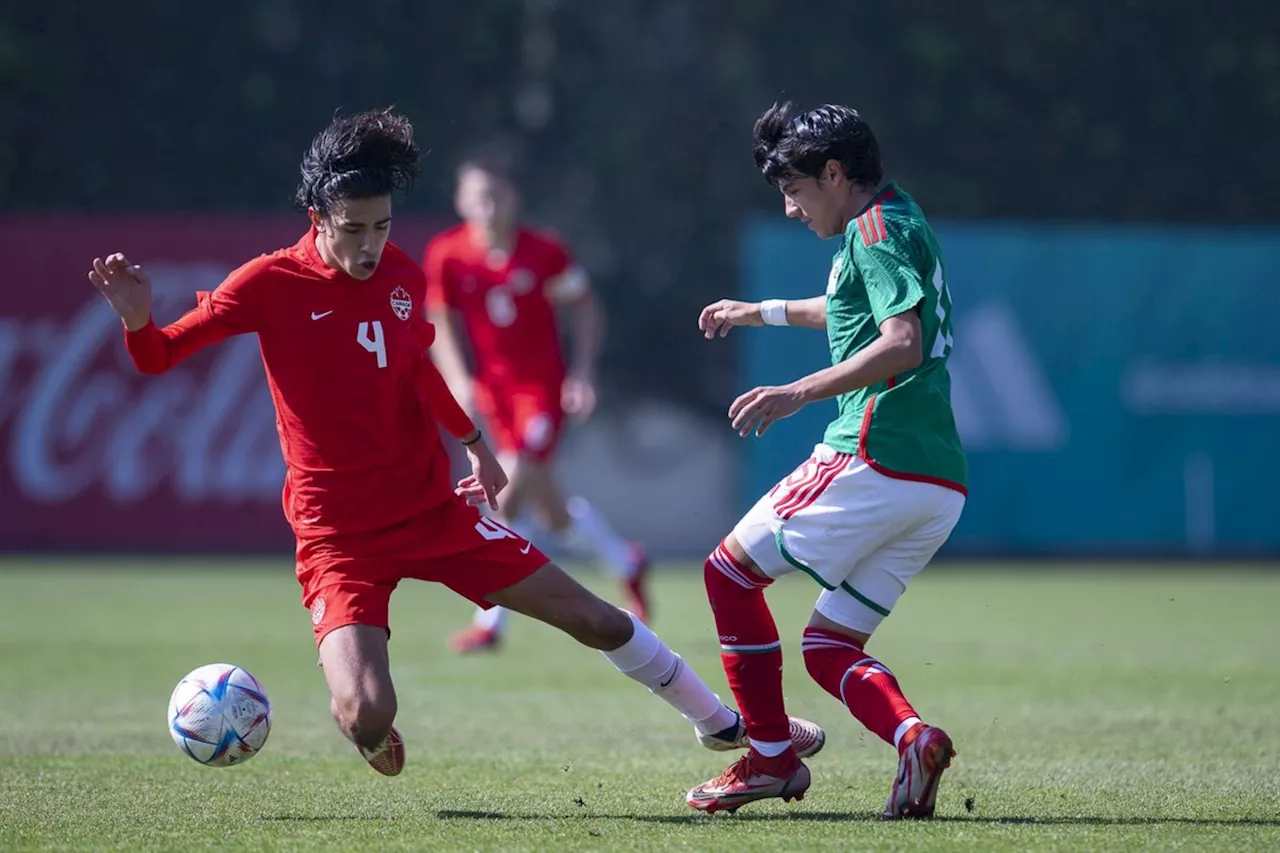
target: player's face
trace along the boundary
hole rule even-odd
[[[315,219],[317,230],[317,247],[326,263],[345,272],[353,278],[363,280],[373,276],[388,239],[391,220],[391,196],[381,196],[372,198],[343,200],[336,205],[326,219]]]
[[[502,178],[481,169],[468,169],[460,175],[455,196],[455,205],[459,216],[468,224],[488,232],[501,232],[509,230],[514,224],[517,208],[517,198],[514,188]]]
[[[839,181],[825,172],[820,178],[806,177],[791,178],[780,183],[779,187],[784,198],[785,211],[788,217],[802,221],[823,240],[843,233],[844,194],[840,192]]]

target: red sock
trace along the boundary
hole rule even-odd
[[[866,653],[854,639],[839,633],[810,627],[805,629],[803,637],[803,652],[807,669],[813,679],[827,691],[841,701],[866,728],[890,744],[903,748],[910,742],[903,737],[920,723],[918,715],[903,694],[894,675],[878,661]]]
[[[704,578],[720,641],[722,663],[750,737],[761,742],[782,742],[790,739],[789,719],[785,711],[782,686],[782,655],[777,628],[764,597],[764,590],[771,582],[742,567],[729,553],[722,543],[704,564]]]

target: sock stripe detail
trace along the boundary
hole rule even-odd
[[[859,652],[863,651],[863,647],[850,637],[821,629],[806,628],[803,634],[802,647],[804,651],[821,648],[832,649],[845,649]]]
[[[865,669],[860,680],[865,680],[877,672],[885,674],[893,678],[892,673],[882,664],[874,658],[864,657],[851,666],[844,674],[841,679],[839,690],[841,700],[848,708],[848,704],[845,694],[846,686],[850,677],[861,668]]]
[[[748,590],[765,588],[769,585],[768,581],[754,577],[739,566],[731,554],[721,544],[712,554],[709,558],[711,565],[727,578],[739,586]]]
[[[759,644],[732,644],[720,643],[721,652],[733,654],[765,654],[776,651],[781,651],[781,644],[779,640],[771,643]]]

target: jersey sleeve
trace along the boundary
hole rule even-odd
[[[138,369],[143,373],[154,374],[163,373],[207,346],[234,335],[259,331],[265,318],[265,305],[261,304],[265,293],[261,285],[268,266],[261,258],[237,269],[213,291],[197,293],[197,306],[173,323],[161,328],[150,322],[140,330],[125,333],[126,348]]]
[[[909,238],[904,235],[893,234],[870,244],[856,237],[851,242],[852,260],[866,288],[869,303],[877,326],[890,318],[914,309],[925,300],[924,283],[914,261]]]
[[[545,245],[544,293],[551,301],[562,303],[574,301],[584,295],[590,288],[590,279],[585,270],[577,264],[567,247],[557,240],[547,239]]]
[[[445,244],[438,239],[430,241],[424,251],[422,268],[426,281],[425,305],[429,311],[435,311],[448,307],[453,307],[455,301],[448,285],[445,267],[447,254]]]

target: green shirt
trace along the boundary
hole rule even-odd
[[[839,251],[834,256],[827,289],[827,328],[833,365],[842,363],[877,339],[882,321],[918,307],[922,334],[922,363],[916,368],[869,387],[838,395],[838,417],[828,426],[823,441],[839,452],[855,453],[880,473],[947,486],[964,492],[967,488],[967,462],[957,431],[950,401],[950,380],[947,364],[952,347],[951,299],[946,283],[945,268],[936,238],[918,205],[895,184],[889,184],[847,225]]]

